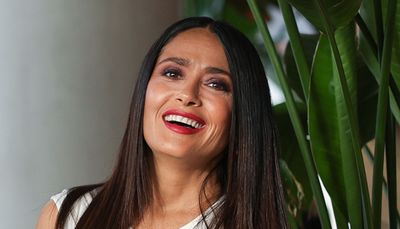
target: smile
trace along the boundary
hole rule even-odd
[[[192,128],[201,128],[203,125],[192,119],[178,115],[168,115],[164,117],[164,120],[170,122],[174,122],[178,124],[182,124]]]
[[[170,110],[166,112],[165,112],[163,116],[163,120],[166,126],[171,130],[178,133],[183,134],[192,134],[196,133],[201,130],[205,126],[205,122],[199,117],[193,114],[180,111],[176,110]]]

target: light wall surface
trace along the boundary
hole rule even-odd
[[[151,0],[117,0],[113,1],[99,0],[0,0],[0,188],[0,228],[34,228],[41,209],[51,196],[65,188],[102,181],[110,174],[127,119],[130,98],[138,69],[145,54],[151,44],[169,24],[178,19],[178,0],[169,1]]]

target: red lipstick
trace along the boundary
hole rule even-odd
[[[176,109],[172,109],[167,111],[162,115],[164,123],[168,129],[180,134],[184,134],[189,135],[197,133],[202,130],[205,124],[204,120],[198,116],[194,114],[182,111]],[[191,127],[188,125],[182,125],[184,124],[179,122],[173,121],[166,121],[165,117],[170,115],[175,115],[183,117],[196,122],[197,124],[196,123],[197,128],[193,127]]]

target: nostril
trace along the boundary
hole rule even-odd
[[[190,101],[186,104],[189,106],[197,105],[196,104],[196,102],[192,101]]]
[[[182,93],[178,93],[176,97],[176,100],[181,103],[183,103],[184,106],[196,106],[200,105],[200,101],[196,96],[192,95],[190,95]]]

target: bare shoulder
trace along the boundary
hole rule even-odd
[[[42,210],[36,226],[36,229],[55,229],[56,219],[57,219],[58,211],[57,207],[54,201],[52,200],[50,200],[45,206]]]

